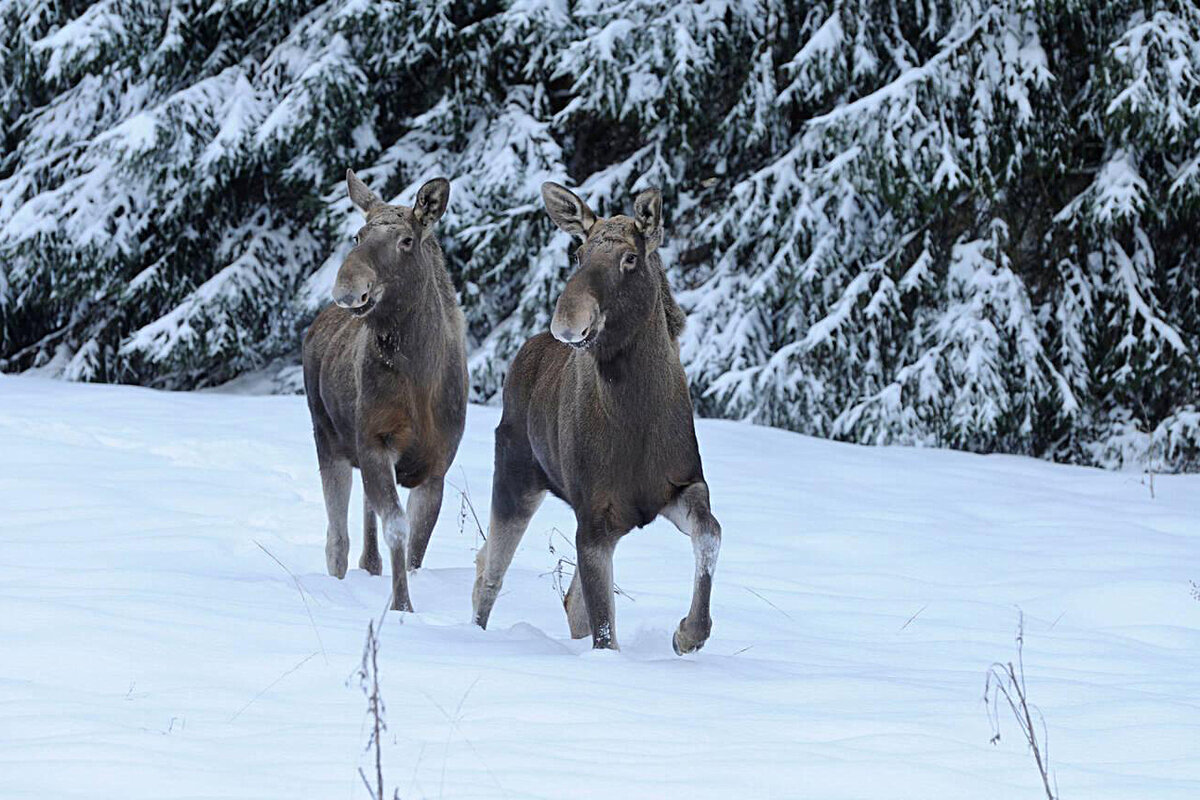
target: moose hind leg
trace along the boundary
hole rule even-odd
[[[700,649],[708,639],[711,629],[710,603],[712,583],[720,547],[721,527],[711,512],[707,485],[702,482],[689,485],[662,513],[677,527],[691,538],[695,560],[694,584],[691,605],[688,615],[681,620],[672,642],[675,652],[680,655]]]
[[[441,476],[429,477],[425,482],[411,490],[407,502],[407,508],[411,529],[410,547],[408,553],[408,570],[415,570],[420,568],[442,505],[443,498],[444,480]]]
[[[496,427],[494,469],[488,537],[476,556],[476,578],[472,594],[473,622],[486,629],[490,614],[515,551],[532,517],[543,501],[546,493],[545,475],[536,464],[522,425],[514,424],[506,418]]]
[[[477,553],[476,560],[477,573],[473,591],[473,621],[482,628],[486,629],[489,617],[511,561],[532,517],[544,500],[546,490],[530,490],[514,498],[502,498],[498,501],[497,492],[508,494],[502,486],[494,490],[487,540]]]
[[[582,591],[582,582],[578,565],[563,601],[571,636],[574,639],[580,639],[590,635],[591,629],[586,606]]]
[[[363,548],[359,564],[360,568],[364,569],[372,575],[382,575],[382,562],[378,546],[378,534],[377,517],[364,491],[363,506]]]
[[[352,468],[348,460],[330,458],[321,460],[320,473],[328,521],[326,551],[328,573],[340,579],[344,577],[348,568],[349,539],[347,527],[347,518],[352,476]]]

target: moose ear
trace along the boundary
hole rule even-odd
[[[435,178],[425,183],[418,191],[413,208],[413,212],[419,224],[428,229],[443,215],[447,207],[450,193],[450,182],[444,178]]]
[[[662,242],[663,238],[662,215],[662,195],[659,189],[648,189],[638,194],[634,202],[634,217],[637,228],[646,240],[647,252],[653,252]]]
[[[352,201],[364,214],[369,212],[373,207],[381,203],[379,199],[356,175],[351,168],[346,170],[346,177],[349,196]]]
[[[597,220],[596,216],[582,199],[566,188],[554,182],[547,182],[542,185],[542,194],[548,215],[561,230],[585,240]]]

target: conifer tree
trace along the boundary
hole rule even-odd
[[[1170,470],[1200,467],[1200,242],[1200,13],[1192,3],[995,0],[762,0],[734,5],[723,0],[401,0],[397,2],[110,0],[89,4],[36,0],[0,0],[0,368],[187,389],[220,383],[244,372],[294,362],[303,328],[323,303],[358,222],[340,185],[347,165],[399,203],[435,174],[452,179],[452,203],[439,231],[469,324],[473,399],[496,400],[508,362],[526,336],[546,328],[557,292],[570,269],[570,244],[541,210],[539,184],[551,179],[575,186],[601,214],[627,211],[634,192],[652,185],[664,189],[669,233],[665,262],[689,319],[681,347],[699,411],[860,442],[921,444],[1030,454],[1073,462]]]

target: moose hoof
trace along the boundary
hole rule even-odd
[[[490,614],[491,606],[489,604],[485,606],[480,595],[480,591],[478,581],[473,593],[472,604],[472,622],[482,629],[486,630]]]
[[[382,561],[378,552],[371,554],[364,552],[359,563],[360,568],[365,570],[370,574],[374,576],[382,575]]]
[[[326,549],[327,565],[328,574],[339,579],[345,578],[348,566],[348,547],[341,542],[335,540],[327,543]]]
[[[406,598],[400,599],[398,598],[393,602],[392,609],[396,611],[409,612],[413,612],[413,607],[410,599]]]
[[[476,580],[473,588],[472,597],[473,622],[481,628],[486,630],[489,618],[500,589],[500,582],[487,582],[481,574]]]
[[[345,576],[347,571],[347,567],[343,559],[340,563],[334,559],[329,559],[327,564],[328,574],[338,579],[343,579]]]
[[[478,597],[478,592],[473,599],[472,608],[472,622],[482,629],[486,630],[488,621],[490,614],[490,607],[486,608],[482,607]]]
[[[703,647],[709,635],[711,624],[704,626],[702,630],[689,626],[686,618],[681,620],[678,628],[673,637],[672,641],[674,652],[679,656],[697,651]]]

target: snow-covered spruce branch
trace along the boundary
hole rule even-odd
[[[602,4],[448,2],[275,4],[182,7],[153,0],[109,0],[82,9],[38,0],[0,8],[0,369],[182,388],[209,385],[295,357],[303,328],[322,304],[358,221],[340,191],[340,174],[353,165],[389,198],[408,202],[424,179],[444,173],[454,184],[441,236],[469,326],[473,399],[495,400],[512,355],[529,334],[543,329],[569,266],[570,243],[545,220],[537,190],[545,179],[576,185],[601,214],[625,207],[636,189],[659,185],[669,210],[666,264],[689,319],[681,345],[699,411],[845,439],[1012,452],[1113,467],[1155,464],[1168,472],[1200,466],[1200,358],[1200,235],[1200,12],[1186,3],[1154,9],[1126,0],[1085,15],[1075,3],[1036,4],[1021,0],[822,0],[816,3],[631,0]]]

